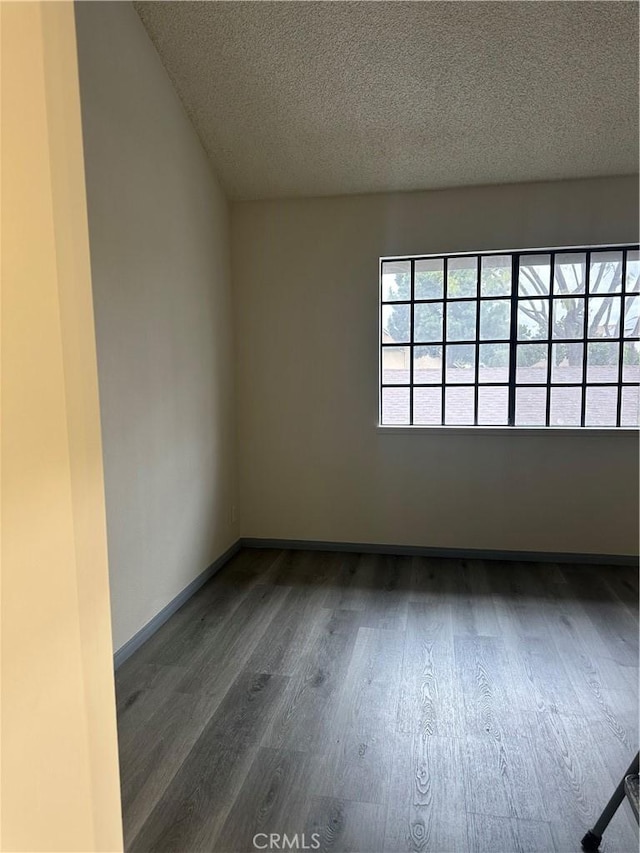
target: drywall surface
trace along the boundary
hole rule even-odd
[[[204,152],[137,14],[129,3],[80,3],[76,8],[103,441],[114,646],[118,649],[238,538],[233,521],[235,451],[231,302],[227,204]]]
[[[1,851],[19,852],[122,851],[122,837],[98,387],[91,288],[74,17],[72,3],[3,3],[0,8],[2,39],[2,344],[1,377],[2,410],[1,697]]]
[[[376,429],[378,414],[378,258],[385,255],[611,243],[638,240],[637,178],[618,178],[489,187],[419,193],[284,201],[235,203],[232,212],[232,259],[237,352],[241,534],[246,536],[467,548],[586,553],[635,554],[638,547],[638,442],[635,433],[569,434],[556,431],[482,434],[384,434]]]

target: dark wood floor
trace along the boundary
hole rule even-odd
[[[581,835],[591,826],[638,747],[638,579],[632,569],[306,552],[244,550],[162,627],[117,673],[120,754],[126,850],[133,851],[253,851],[256,833],[305,834],[307,846],[318,832],[321,851],[379,851],[491,852],[578,851]],[[605,835],[604,851],[637,851],[637,830],[626,803]]]

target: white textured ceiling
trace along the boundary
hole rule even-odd
[[[287,2],[140,2],[134,4],[231,199],[244,199],[345,194],[632,173],[638,170],[638,2]]]

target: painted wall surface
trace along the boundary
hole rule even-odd
[[[238,538],[237,526],[231,520],[234,497],[235,448],[231,303],[229,261],[228,208],[208,160],[141,23],[130,3],[80,2],[76,10],[103,439],[114,644],[118,649]]]
[[[101,441],[73,5],[69,3],[2,3],[0,9],[2,29],[2,268],[1,335],[2,449],[1,696],[1,851],[122,851],[122,842]]]
[[[471,548],[584,553],[635,554],[638,548],[638,441],[635,432],[565,434],[559,431],[481,434],[384,434],[376,429],[378,413],[378,258],[386,255],[612,243],[638,240],[637,178],[623,178],[502,186],[419,193],[284,201],[235,203],[232,212],[232,255],[237,353],[241,526],[242,536]]]

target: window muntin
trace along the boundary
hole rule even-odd
[[[381,359],[380,424],[403,426],[638,427],[640,420],[640,254],[638,245],[381,259]]]

